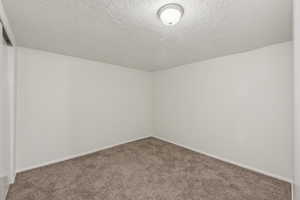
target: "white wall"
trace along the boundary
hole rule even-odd
[[[2,27],[0,22],[0,200],[5,199],[5,196],[8,190],[8,185],[13,181],[15,173],[14,168],[14,156],[15,150],[14,152],[15,120],[15,101],[14,94],[15,90],[14,86],[15,82],[14,76],[15,71],[14,54],[14,48],[7,46],[2,37]]]
[[[18,48],[18,64],[17,163],[18,171],[41,165],[130,140],[153,135],[188,147],[203,152],[267,173],[286,180],[292,180],[292,43],[288,42],[244,53],[224,57],[152,73],[144,72],[96,62],[34,50]]]
[[[2,26],[0,22],[0,200],[4,200],[6,193],[8,189],[9,165],[9,136],[9,96],[8,73],[8,49],[2,37]]]
[[[16,172],[15,166],[16,164],[16,60],[17,62],[16,55],[16,47],[14,46],[9,46],[7,50],[8,55],[7,59],[8,69],[8,82],[9,92],[8,96],[9,102],[9,133],[10,131],[9,138],[9,179],[10,183],[13,183],[15,178]]]
[[[151,73],[70,57],[34,50],[18,48],[18,69],[17,134],[17,167],[18,171],[79,154],[100,149],[105,147],[148,136],[152,134],[152,80]]]
[[[292,48],[292,42],[287,42],[244,53],[237,54],[157,72],[154,75],[154,102],[155,112],[154,116],[155,133],[158,137],[234,162],[288,180],[292,180]]]
[[[294,176],[295,180],[294,195],[294,200],[300,200],[300,1],[296,0],[294,2],[294,94],[294,106],[295,104],[294,113],[294,118],[295,116],[294,123]]]
[[[15,100],[15,60],[14,47],[8,47],[3,40],[2,36],[3,26],[13,46],[15,45],[15,39],[8,22],[1,0],[0,1],[0,66],[0,200],[4,200],[7,193],[9,184],[14,180],[15,172],[14,165],[15,167]]]

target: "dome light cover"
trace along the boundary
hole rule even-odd
[[[184,10],[182,6],[178,4],[167,4],[163,6],[158,10],[158,15],[163,24],[167,26],[173,26],[177,24],[183,16]]]

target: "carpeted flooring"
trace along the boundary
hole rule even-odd
[[[10,188],[7,200],[291,200],[291,184],[250,171],[203,155],[169,143],[153,138],[148,138],[121,145],[85,156],[36,169],[20,173],[16,176],[16,183]]]

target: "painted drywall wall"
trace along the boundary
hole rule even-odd
[[[127,141],[152,135],[195,149],[286,180],[292,180],[292,43],[288,42],[244,53],[229,56],[153,73],[143,72],[106,64],[34,50],[22,48],[18,49],[18,66],[17,161],[17,170],[19,171],[53,162]]]
[[[0,22],[0,112],[0,168],[0,200],[4,200],[8,189],[9,164],[10,155],[9,144],[9,117],[10,119],[9,112],[9,96],[8,73],[8,49],[2,37],[2,25]]]
[[[155,134],[159,137],[220,158],[288,180],[292,180],[292,47],[292,42],[287,42],[256,50],[192,64],[154,73],[154,116]]]
[[[15,38],[8,21],[1,0],[0,3],[0,200],[5,200],[9,185],[14,180],[15,174],[15,168],[14,170],[15,162],[15,97],[15,56],[14,52],[15,48],[7,46],[2,36],[5,28],[6,33],[9,38],[12,45],[16,44],[15,43]]]
[[[294,183],[295,181],[294,188],[294,200],[300,200],[300,5],[299,1],[295,0],[294,3]]]
[[[17,62],[16,55],[16,47],[14,46],[10,46],[7,48],[7,52],[8,76],[8,86],[9,92],[8,90],[9,107],[8,105],[9,113],[9,165],[9,182],[13,184],[16,174],[16,167],[15,169],[16,161],[16,60]]]
[[[19,171],[88,152],[98,150],[105,147],[148,136],[152,134],[152,78],[150,73],[71,57],[18,47],[18,65],[17,82],[18,86],[17,97],[17,171]]]
[[[14,47],[7,46],[2,37],[0,37],[0,101],[0,200],[5,199],[5,196],[8,190],[8,186],[13,180],[15,176],[14,166],[15,162],[14,161],[15,145],[14,141],[15,137],[15,100],[14,96],[15,92],[15,66]],[[2,27],[0,22],[0,36],[2,36]]]

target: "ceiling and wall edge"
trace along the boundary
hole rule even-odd
[[[2,2],[2,0],[0,2],[0,20],[2,23],[12,43],[12,45],[16,45],[16,41],[15,36],[10,26],[10,24],[6,16],[7,16],[4,9]]]
[[[32,0],[25,1],[13,0],[2,0],[11,27],[15,34],[18,46],[48,51],[112,64],[152,71],[184,65],[223,56],[244,52],[282,42],[292,40],[292,0],[273,0],[258,0],[246,1],[230,0],[226,1],[222,0],[191,0],[187,1],[181,0],[168,1],[162,0],[149,1],[145,0],[130,0],[126,1],[110,0],[103,0],[99,1],[91,0],[84,1],[80,0],[65,1],[57,0],[48,1]],[[184,13],[177,26],[164,26],[157,11],[168,3],[175,3],[183,7]]]
[[[132,67],[121,65],[119,65],[107,62],[95,60],[93,60],[81,57],[69,55],[67,54],[62,54],[54,52],[43,50],[44,49],[31,48],[20,46],[16,46],[16,48],[32,49],[33,50],[39,51],[46,52],[50,54],[66,56],[72,58],[78,59],[85,60],[89,62],[101,63],[110,65],[116,67],[120,67],[135,70],[139,71],[152,72],[163,71],[172,69],[176,68],[190,65],[196,63],[206,62],[207,61],[225,57],[233,55],[243,54],[244,53],[253,51],[273,46],[280,44],[289,42],[293,42],[293,40],[287,40],[289,41],[285,41],[268,45],[261,47],[245,51],[242,51],[235,53],[211,58],[193,62],[167,68],[161,69],[151,70],[147,70],[139,68]]]

